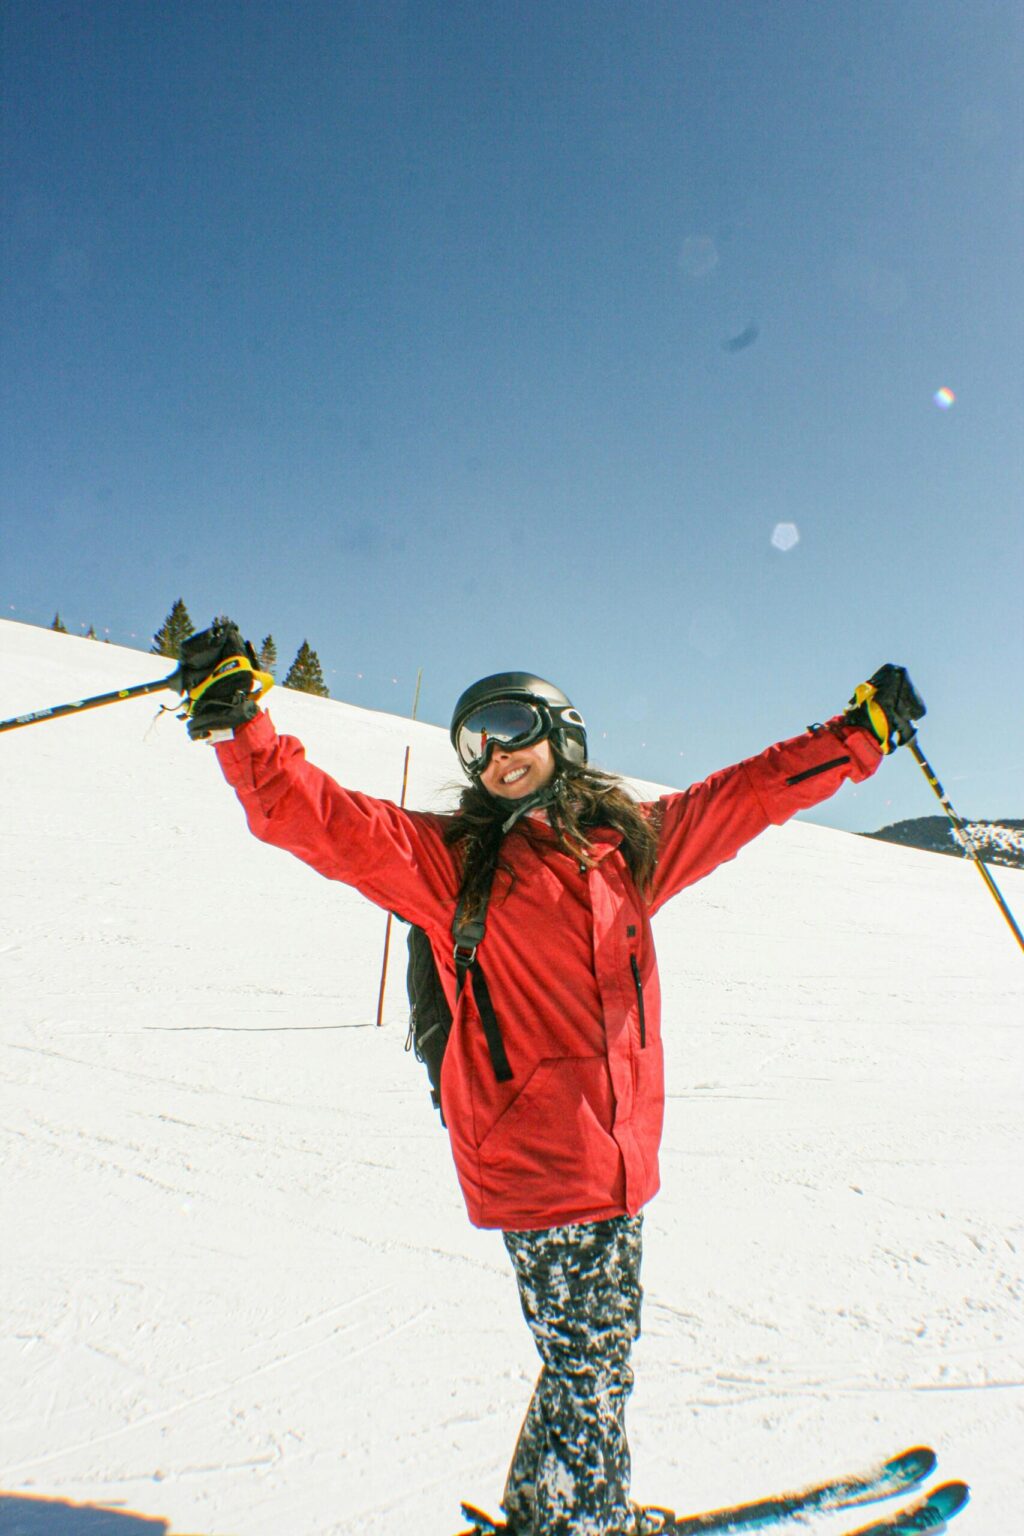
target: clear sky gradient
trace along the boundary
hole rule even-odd
[[[1024,815],[1024,436],[1021,417],[1024,346],[1024,12],[1008,0],[842,0],[434,3],[5,0],[2,27],[2,614],[45,625],[58,608],[70,628],[145,647],[179,595],[199,627],[228,611],[255,641],[272,631],[284,666],[308,637],[336,698],[406,713],[422,666],[421,718],[446,724],[454,697],[478,675],[512,667],[533,668],[565,687],[587,717],[595,759],[615,770],[682,785],[841,708],[855,685],[885,659],[906,662],[930,706],[920,739],[965,816]],[[939,809],[906,753],[812,818],[856,830]]]

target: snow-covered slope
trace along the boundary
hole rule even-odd
[[[169,1531],[209,1536],[313,1536],[456,1531],[459,1496],[494,1506],[536,1368],[499,1237],[470,1229],[420,1067],[405,1053],[404,939],[396,929],[383,1029],[374,1028],[385,918],[360,898],[253,840],[208,748],[193,745],[158,697],[0,735],[3,1182],[0,1188],[0,1527],[55,1536],[95,1530],[69,1506],[92,1504],[135,1510],[102,1527],[113,1536]],[[927,1440],[939,1449],[941,1470],[974,1485],[963,1532],[1006,1533],[1017,1526],[1023,1418],[1021,1087],[1024,960],[976,873],[952,861],[804,824],[790,824],[669,906],[656,923],[665,997],[669,1096],[661,1194],[648,1210],[645,1321],[631,1421],[637,1496],[690,1509],[752,1497]],[[406,741],[412,744],[409,804],[439,807],[455,768],[444,731],[278,690],[270,710],[341,781],[397,798]],[[161,659],[6,622],[0,623],[0,717],[161,675]],[[999,871],[1007,899],[1024,914],[1024,874]]]

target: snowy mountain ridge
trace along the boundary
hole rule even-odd
[[[158,696],[11,732],[0,738],[3,935],[0,945],[4,1261],[0,1269],[0,1528],[87,1536],[105,1508],[109,1536],[451,1535],[462,1497],[493,1508],[537,1367],[498,1235],[469,1228],[422,1070],[403,1050],[406,1015],[400,930],[390,957],[383,1029],[374,1028],[385,917],[358,896],[253,840],[208,748],[192,744]],[[1024,1410],[1024,1219],[1020,1107],[1024,966],[1002,919],[967,865],[804,823],[789,823],[669,905],[656,921],[665,1013],[667,1100],[661,1192],[647,1210],[644,1322],[630,1422],[636,1496],[693,1510],[761,1495],[930,1441],[942,1474],[971,1481],[974,1500],[957,1527],[994,1536],[1015,1525]],[[409,805],[434,809],[452,802],[456,767],[443,730],[277,689],[268,709],[341,782],[396,799],[410,742]],[[160,676],[161,658],[0,621],[0,717]],[[1024,874],[1006,869],[1000,883],[1016,912],[1024,911]],[[833,1515],[808,1527],[827,1536],[853,1523]]]
[[[862,834],[867,837],[953,856],[961,859],[965,857],[965,840],[945,814],[900,820],[874,832]],[[997,821],[981,819],[963,822],[967,837],[975,850],[987,863],[1014,868],[1024,868],[1024,819],[1004,818]]]

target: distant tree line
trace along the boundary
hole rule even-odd
[[[196,630],[182,598],[178,598],[173,604],[166,618],[154,635],[150,652],[176,661],[180,659],[182,643]],[[281,686],[323,697],[330,697],[317,653],[304,638]],[[257,660],[259,668],[276,678],[278,659],[277,647],[272,634],[267,633],[257,650]],[[51,630],[64,634],[69,633],[58,610],[50,626]],[[85,638],[98,639],[94,626],[90,625]]]
[[[325,697],[330,697],[318,655],[304,639],[284,679],[284,687]],[[153,637],[152,653],[165,656],[175,660],[180,659],[180,646],[196,630],[182,598],[178,598],[174,603],[163,624]],[[257,650],[257,659],[260,669],[275,677],[278,659],[276,643],[269,632],[263,639]]]
[[[61,633],[68,633],[67,629],[62,620],[59,611],[57,611],[50,626],[51,630]],[[98,641],[99,638],[95,630],[95,626],[91,624],[83,637]],[[105,643],[110,643],[108,639]]]

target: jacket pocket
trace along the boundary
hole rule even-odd
[[[646,1048],[646,1026],[645,1005],[643,989],[643,983],[637,958],[635,954],[630,954],[630,965],[637,997],[639,1023],[640,1043],[641,1049]]]
[[[477,1155],[485,1215],[506,1225],[552,1225],[620,1204],[625,1197],[621,1155],[611,1131],[614,1109],[605,1058],[589,1058],[546,1059],[538,1064],[521,1091],[480,1142]]]

